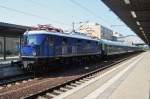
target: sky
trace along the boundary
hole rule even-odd
[[[87,21],[92,22],[96,22],[109,28],[124,35],[136,35],[133,31],[124,24],[101,0],[0,0],[0,22],[5,22],[9,23],[22,25],[35,26],[38,24],[50,24],[57,27],[63,28],[67,30],[71,30],[72,28],[72,23],[75,22],[75,27],[77,28],[79,24],[79,22],[85,22]],[[122,26],[117,26],[120,25]]]

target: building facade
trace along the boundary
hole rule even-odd
[[[9,56],[18,55],[19,53],[19,46],[20,42],[19,38],[12,38],[8,37],[10,38],[6,37],[6,55]],[[4,37],[0,37],[0,56],[3,56],[4,50]]]
[[[113,39],[112,37],[113,41],[117,41],[119,37],[120,38],[124,36],[120,33],[118,32],[117,32],[113,32]]]
[[[87,23],[82,25],[81,24],[79,32],[85,33],[90,36],[96,38],[101,39],[105,39],[112,40],[113,35],[113,31],[112,30],[97,23]]]
[[[124,36],[116,38],[118,39],[116,40],[123,43],[123,44],[134,45],[140,44],[144,44],[144,43],[138,36],[134,35],[127,35],[129,36]]]
[[[100,24],[101,29],[100,27],[101,31],[100,33],[101,35],[102,40],[103,39],[112,40],[113,38],[113,31],[110,29],[101,25]]]

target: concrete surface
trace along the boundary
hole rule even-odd
[[[138,63],[136,67],[130,74],[126,79],[113,93],[109,98],[110,99],[150,99],[150,91],[149,93],[150,89],[150,51],[148,52],[146,52],[143,59]]]
[[[145,52],[129,60],[117,65],[113,68],[108,71],[105,71],[100,74],[95,78],[91,79],[91,80],[84,83],[62,94],[54,98],[57,99],[149,99],[149,94],[150,78],[149,74],[150,76],[150,52]]]
[[[7,57],[5,61],[2,56],[1,58],[0,56],[0,68],[8,66],[10,66],[11,62],[11,61],[15,62],[19,60],[19,56],[15,56],[11,57]]]

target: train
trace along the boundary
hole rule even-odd
[[[79,64],[85,61],[87,61],[93,58],[97,58],[98,59],[112,55],[114,55],[138,51],[142,50],[139,47],[135,46],[127,45],[117,42],[101,39],[96,39],[88,36],[82,35],[78,32],[73,32],[68,34],[58,30],[48,30],[40,29],[38,30],[34,30],[26,31],[23,36],[23,40],[21,48],[21,60],[23,64],[23,67],[26,68],[30,69],[34,67],[35,68],[37,68],[47,66],[55,61],[60,61],[63,63],[68,63],[70,62]]]

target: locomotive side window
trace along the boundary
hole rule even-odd
[[[88,43],[92,42],[88,40],[87,43]]]
[[[62,44],[65,45],[67,44],[67,38],[63,38],[62,40]]]
[[[88,40],[87,43],[87,47],[86,45],[88,51],[90,49],[91,41]]]
[[[50,36],[49,39],[49,45],[52,46],[54,45],[55,39],[53,36]]]
[[[67,42],[68,42],[67,38],[62,38],[62,54],[65,55],[68,53],[68,49]]]
[[[80,40],[76,41],[79,43],[82,41]]]
[[[80,46],[82,42],[81,41],[79,38],[77,41],[77,46]]]

